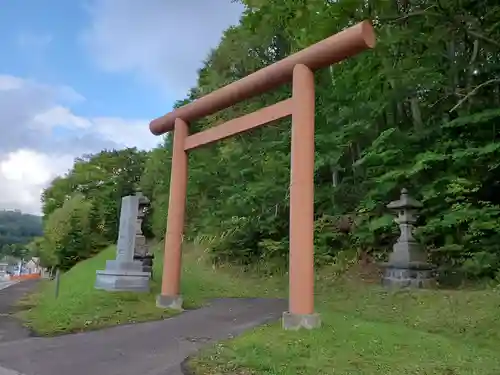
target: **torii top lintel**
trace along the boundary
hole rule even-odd
[[[171,112],[150,122],[150,129],[153,134],[160,135],[173,130],[176,117],[188,122],[188,123],[217,112],[249,98],[261,94],[291,81],[294,67],[298,64],[303,64],[314,71],[334,64],[375,46],[376,42],[375,35],[371,22],[365,20],[290,56],[219,89]]]

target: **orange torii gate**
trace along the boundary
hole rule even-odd
[[[181,249],[185,216],[188,173],[188,151],[249,130],[292,115],[290,196],[289,299],[289,311],[283,314],[283,327],[287,329],[312,328],[320,325],[320,318],[314,311],[314,148],[315,102],[314,71],[341,61],[375,46],[376,42],[373,27],[369,21],[363,21],[301,51],[232,83],[152,121],[149,128],[156,136],[174,130],[170,190],[161,294],[157,297],[157,306],[167,308],[182,309],[182,298],[180,294],[181,260]],[[229,121],[204,131],[189,135],[188,123],[220,111],[244,100],[265,92],[292,81],[292,97],[244,116]]]

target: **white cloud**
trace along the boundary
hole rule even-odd
[[[25,82],[24,80],[17,77],[10,76],[6,75],[0,75],[0,91],[8,91],[12,90],[19,89],[22,87]]]
[[[63,174],[71,167],[74,159],[69,155],[54,157],[31,150],[21,149],[7,155],[4,160],[0,161],[0,208],[5,208],[10,209],[15,208],[27,213],[40,214],[40,196],[42,191],[55,176]]]
[[[0,209],[20,209],[26,212],[40,213],[40,193],[55,176],[66,172],[72,165],[74,158],[82,154],[97,152],[105,148],[137,147],[143,149],[149,149],[155,146],[159,140],[148,131],[148,120],[99,117],[91,118],[79,116],[72,112],[69,105],[75,101],[84,99],[73,90],[67,87],[54,87],[12,76],[0,75],[0,131],[3,135],[0,139]]]
[[[197,72],[210,49],[217,46],[224,30],[230,26],[238,23],[243,7],[228,0],[209,1],[205,0],[146,0],[142,1],[130,0],[93,0],[89,9],[90,25],[83,35],[83,42],[101,68],[113,72],[132,72],[137,74],[140,78],[156,84],[174,96],[183,97],[196,82]]]
[[[102,117],[100,118],[92,118],[91,120],[94,127],[94,132],[99,135],[104,139],[112,140],[121,145],[128,147],[135,147],[146,150],[155,146],[162,141],[161,140],[149,132],[149,121],[143,120],[126,120],[119,118]]]
[[[91,122],[87,119],[79,117],[73,114],[69,109],[62,106],[55,106],[42,113],[39,114],[34,117],[34,122],[42,125],[50,129],[57,126],[73,128],[86,129],[90,128],[92,126]]]

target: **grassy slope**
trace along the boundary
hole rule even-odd
[[[151,293],[138,293],[116,292],[112,293],[94,289],[95,271],[104,269],[106,260],[115,258],[115,247],[110,247],[95,257],[81,262],[61,277],[59,298],[54,297],[55,285],[53,281],[43,283],[39,292],[25,299],[20,304],[30,308],[20,314],[26,325],[40,334],[47,335],[93,329],[120,324],[159,319],[172,315],[175,312],[158,309],[155,304],[156,295],[160,293],[162,261],[162,253],[158,247],[155,256],[154,271],[155,279],[151,283]],[[279,285],[280,280],[263,283],[258,279],[253,279],[237,273],[230,269],[219,272],[215,269],[207,266],[203,254],[187,248],[183,257],[183,267],[182,290],[186,308],[201,306],[210,297],[225,296],[242,296],[276,295],[284,289]]]
[[[246,375],[251,374],[295,374],[426,375],[500,375],[500,357],[497,353],[500,342],[500,293],[494,290],[472,291],[438,291],[388,292],[377,286],[361,283],[357,277],[335,277],[335,269],[324,269],[318,277],[316,302],[324,323],[321,329],[308,332],[284,332],[277,323],[260,328],[236,339],[207,348],[190,362],[199,375],[220,374]],[[49,334],[90,329],[127,322],[157,319],[170,314],[155,307],[155,297],[159,290],[159,282],[152,282],[151,294],[110,293],[94,290],[95,270],[103,269],[105,261],[114,257],[114,249],[110,248],[94,258],[81,263],[62,277],[59,300],[53,297],[53,283],[47,283],[39,295],[24,303],[36,303],[35,307],[23,314],[29,325],[41,333]],[[203,255],[189,248],[184,254],[182,292],[188,306],[199,306],[208,298],[220,296],[277,296],[286,294],[286,279],[277,278],[271,279],[245,274],[229,267],[217,268],[207,265]],[[161,258],[156,258],[154,274],[161,275]]]
[[[388,375],[495,375],[500,374],[500,356],[497,351],[500,341],[500,321],[497,316],[500,306],[500,292],[491,291],[409,291],[389,292],[375,285],[363,284],[353,278],[345,277],[341,279],[318,282],[317,293],[317,309],[322,314],[323,324],[321,329],[308,332],[284,332],[277,323],[263,327],[230,341],[218,344],[203,351],[189,363],[199,375],[220,374],[244,375],[255,374],[285,374]]]

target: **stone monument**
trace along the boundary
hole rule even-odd
[[[398,217],[394,220],[399,226],[401,232],[387,263],[383,264],[385,270],[382,282],[384,286],[423,288],[431,287],[435,285],[435,266],[427,262],[427,254],[422,247],[415,239],[413,235],[414,224],[416,223],[418,210],[422,207],[422,204],[409,196],[406,189],[402,189],[400,199],[389,203],[386,207],[397,213]]]
[[[105,270],[96,271],[96,279],[95,288],[111,291],[134,291],[149,292],[149,286],[150,272],[144,272],[142,262],[134,259],[134,253],[136,249],[136,242],[138,230],[142,236],[142,230],[136,225],[143,222],[141,218],[138,222],[139,210],[139,202],[143,196],[140,193],[135,195],[123,197],[121,206],[119,230],[116,259],[107,261]],[[141,247],[141,240],[139,240],[139,244]]]

